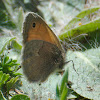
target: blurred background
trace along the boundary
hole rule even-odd
[[[22,15],[21,11],[22,13],[23,11],[23,15],[27,12],[32,12],[30,11],[37,13],[44,18],[48,25],[51,25],[49,26],[53,27],[54,31],[56,31],[57,35],[58,33],[60,34],[62,28],[73,18],[80,12],[85,9],[88,8],[96,6],[99,6],[100,4],[100,0],[19,0],[21,1],[17,0],[0,0],[0,19],[1,17],[0,22],[1,20],[0,25],[0,27],[3,27],[1,28],[0,29],[3,30],[3,28],[7,28],[7,30],[9,26],[11,29],[15,28],[15,26],[20,29],[17,29],[20,30],[21,26],[23,26],[19,24],[21,23],[22,24],[24,16],[20,15],[21,13]],[[17,35],[19,32],[20,31],[17,31]],[[9,20],[9,24],[8,22]],[[9,35],[9,32],[8,33]]]

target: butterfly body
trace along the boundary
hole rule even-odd
[[[23,32],[23,44],[24,44],[22,60],[23,70],[25,74],[30,82],[35,82],[39,81],[42,82],[46,80],[49,75],[57,69],[62,68],[64,63],[64,60],[62,48],[57,38],[44,21],[41,17],[34,13],[29,13],[26,18],[24,23]]]

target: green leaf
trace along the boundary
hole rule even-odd
[[[19,8],[18,19],[18,25],[20,32],[21,34],[22,32],[22,30],[23,26],[22,28],[23,24],[24,16],[23,15],[23,11],[22,7]]]
[[[3,67],[9,59],[9,57],[5,54],[3,58],[2,65]]]
[[[93,8],[86,9],[82,11],[69,22],[64,28],[65,29],[69,29],[75,24],[79,21],[83,19],[81,18],[85,18],[84,17],[91,14],[100,9],[100,7],[91,7]]]
[[[0,100],[6,100],[4,96],[3,95],[2,91],[0,89]]]
[[[0,54],[4,52],[2,51],[4,51],[6,46],[13,40],[15,39],[15,37],[11,38],[13,37],[0,37]]]
[[[19,73],[14,73],[15,76],[21,76],[23,74]]]
[[[61,81],[60,90],[59,89],[57,84],[56,91],[56,96],[57,100],[65,100],[68,92],[67,86],[68,80],[68,70],[66,70]]]
[[[17,81],[19,77],[17,75],[14,79],[14,77],[10,79],[11,80],[7,82],[7,92],[9,95],[9,91],[14,85]]]
[[[6,65],[11,64],[13,62],[12,59],[8,59],[8,62],[7,60]],[[9,58],[8,55],[7,57]]]
[[[17,62],[17,60],[8,59],[10,58],[6,55],[8,54],[4,54],[4,56],[1,56],[1,59],[0,68],[1,66],[0,70],[4,72],[4,73],[8,73],[11,77],[14,77],[18,75],[22,75],[19,73],[15,73],[18,71],[20,63],[19,65]]]
[[[0,72],[0,87],[1,89],[2,85],[6,83],[6,82],[10,77],[10,75],[8,74],[6,74],[1,71]]]
[[[16,27],[14,23],[11,21],[7,13],[2,10],[0,10],[0,25],[1,27],[0,27],[2,31],[2,27],[6,28],[10,29],[14,29]]]
[[[90,32],[94,32],[92,31],[99,30],[100,28],[100,18],[98,19],[97,19],[86,24],[80,26],[73,29],[69,30],[58,37],[62,40],[64,40],[64,38],[69,38],[74,37],[83,33],[87,33],[88,34]]]
[[[13,2],[9,0],[9,1],[4,0],[2,1],[4,4],[6,9],[10,16],[12,21],[15,22],[15,19],[13,17],[15,12],[14,11],[12,5],[11,7],[11,2]]]
[[[10,99],[13,100],[30,100],[30,99],[27,95],[19,94],[14,96]]]
[[[22,47],[16,40],[13,40],[11,44],[12,48],[16,50],[17,52],[21,53]]]
[[[56,100],[60,100],[59,98],[60,96],[60,92],[59,94],[60,91],[57,83],[56,90]]]
[[[63,77],[61,81],[60,92],[61,95],[64,88],[66,83],[68,83],[68,71],[67,69],[64,73]]]
[[[71,51],[67,52],[67,56],[66,54],[67,60],[73,60],[76,71],[73,68],[72,64],[70,63],[69,63],[64,67],[69,68],[69,80],[73,83],[72,86],[71,86],[74,91],[80,95],[89,99],[98,100],[99,100],[100,96],[99,93],[100,95],[100,88],[99,90],[100,86],[100,46],[99,48],[95,48],[87,50],[84,52],[79,52],[77,51],[73,52]],[[77,74],[76,72],[77,70]]]
[[[60,100],[66,100],[66,99],[68,92],[67,84],[65,82],[64,87],[62,93],[60,97]]]

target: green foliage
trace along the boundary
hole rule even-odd
[[[66,100],[67,94],[68,96],[68,90],[70,89],[67,88],[68,78],[68,71],[67,69],[65,73],[64,71],[63,79],[62,77],[60,88],[59,87],[57,84],[56,89],[56,100]]]
[[[100,9],[100,7],[92,7],[94,8],[89,8],[82,11],[73,18],[68,24],[69,25],[67,25],[63,28],[66,30],[73,28],[73,27],[77,22],[81,21],[84,17],[88,16],[93,13],[94,13]]]
[[[10,75],[8,74],[6,74],[1,71],[0,72],[0,90],[2,87],[10,77]]]
[[[11,41],[15,39],[15,38],[10,37],[4,38],[6,37],[0,37],[0,55],[3,53],[6,47]]]
[[[2,56],[0,56],[0,89],[2,93],[2,95],[4,95],[8,100],[9,96],[9,91],[14,88],[15,83],[18,81],[21,74],[20,73],[16,73],[18,69],[19,64],[17,64],[17,60],[8,59],[10,58],[7,56],[7,54],[6,54]]]
[[[6,100],[6,99],[3,94],[1,90],[0,91],[0,100]]]
[[[12,29],[16,28],[16,26],[10,19],[6,12],[2,10],[0,10],[0,27],[1,25],[0,29],[2,30],[2,28]]]
[[[15,88],[15,85],[18,80],[20,80],[20,76],[23,75],[21,73],[17,73],[17,72],[19,68],[20,63],[19,65],[17,62],[17,60],[14,60],[8,56],[8,53],[6,53],[7,48],[6,48],[8,44],[9,46],[10,42],[14,41],[15,38],[6,38],[4,42],[3,37],[0,42],[3,42],[1,43],[1,47],[0,50],[1,48],[0,55],[0,100],[6,100],[7,99],[8,100],[9,98],[9,92],[10,90]],[[22,47],[20,45],[19,46],[17,42],[15,46],[13,42],[14,47],[13,48],[15,47],[16,48]]]
[[[13,40],[11,43],[11,47],[18,52],[21,53],[22,47],[16,40]]]
[[[7,93],[8,95],[11,88],[12,88],[17,81],[19,77],[17,76],[15,77],[14,77],[9,80],[6,85],[7,85]]]
[[[93,32],[98,29],[100,29],[100,18],[98,19],[97,19],[93,21],[89,22],[86,24],[80,26],[67,31],[68,32],[66,32],[59,36],[60,39],[64,40],[64,38],[69,38],[67,37],[71,38],[79,35],[85,33],[87,33],[87,36],[89,32]],[[93,36],[95,35],[90,35]]]
[[[56,100],[59,100],[60,96],[60,92],[58,84],[57,83],[56,90]]]
[[[6,53],[5,55],[1,56],[0,57],[1,62],[0,63],[0,71],[2,71],[7,74],[8,74],[12,77],[15,76],[20,75],[22,74],[16,73],[16,72],[19,67],[19,64],[17,64],[17,60],[13,60],[8,57]]]
[[[63,40],[66,38],[72,38],[79,35],[83,34],[84,33],[88,33],[86,34],[90,37],[93,37],[94,39],[95,32],[93,31],[100,30],[100,16],[97,20],[95,17],[95,19],[91,21],[89,17],[91,15],[89,14],[94,14],[95,15],[100,8],[100,7],[94,7],[92,8],[87,9],[83,11],[82,11],[69,22],[63,29],[64,32],[60,35],[59,36],[60,39]],[[86,23],[85,23],[81,21],[85,18],[87,20]],[[77,25],[77,23],[78,23],[81,22],[81,25]],[[90,32],[93,32],[91,36]],[[97,33],[97,36],[99,36],[99,33]],[[82,38],[79,38],[79,40],[82,40]]]
[[[23,26],[23,22],[24,18],[23,14],[23,10],[20,6],[18,16],[18,24],[17,25],[20,32],[22,32]]]
[[[19,94],[14,96],[10,99],[13,100],[30,100],[30,99],[27,95]]]
[[[22,46],[15,40],[17,38],[13,37],[0,37],[0,42],[1,48],[0,49],[0,53],[1,55],[4,51],[4,49],[5,51],[7,46],[13,49],[19,53],[21,53]]]
[[[8,100],[9,96],[9,92],[11,88],[12,90],[14,88],[14,84],[17,82],[19,77],[18,76],[11,78],[12,77],[8,74],[2,72],[4,71],[0,71],[0,100],[2,99],[5,100],[2,98],[7,98]]]

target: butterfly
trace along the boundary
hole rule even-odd
[[[57,69],[62,69],[64,64],[64,58],[65,54],[63,49],[58,39],[51,29],[50,28],[45,22],[42,17],[41,17],[37,14],[33,12],[29,12],[26,16],[23,25],[23,34],[22,32],[23,38],[23,50],[22,61],[23,71],[27,78],[30,82],[43,82],[47,79],[49,75]]]

